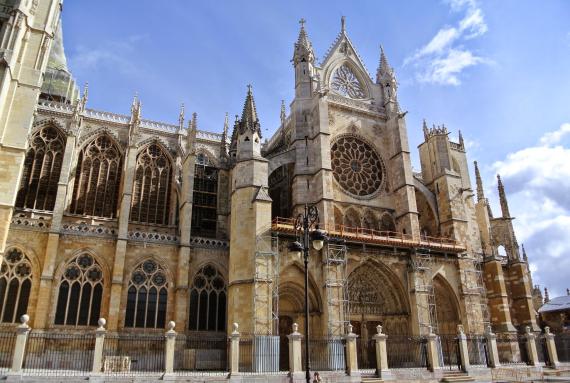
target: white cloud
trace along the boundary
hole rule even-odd
[[[404,65],[413,64],[417,70],[416,79],[421,82],[456,86],[461,84],[460,75],[466,68],[491,61],[478,56],[463,46],[457,45],[487,33],[488,28],[485,22],[483,12],[478,6],[475,0],[446,0],[453,12],[465,11],[465,14],[456,27],[448,26],[441,28],[429,42],[404,60]]]
[[[570,270],[570,242],[568,238],[570,231],[570,148],[560,144],[564,135],[570,132],[570,123],[560,125],[558,130],[546,133],[540,139],[537,145],[508,154],[504,160],[494,163],[491,168],[497,173],[501,174],[508,196],[511,215],[516,217],[514,223],[519,243],[524,243],[533,271],[534,282],[549,288],[553,294],[562,294],[568,286],[567,273],[560,273],[559,270]]]

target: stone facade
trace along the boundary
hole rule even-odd
[[[331,239],[321,251],[311,249],[309,264],[309,304],[311,331],[316,336],[344,335],[349,322],[363,339],[371,339],[379,324],[387,335],[453,333],[461,323],[468,334],[483,334],[489,324],[497,332],[516,332],[528,325],[537,330],[531,294],[532,283],[526,257],[520,257],[503,186],[500,182],[502,217],[493,219],[476,168],[476,202],[463,139],[452,143],[445,127],[424,128],[425,141],[420,145],[421,174],[412,171],[405,115],[398,102],[396,76],[382,50],[375,81],[370,76],[347,33],[343,17],[342,28],[322,62],[318,64],[303,21],[294,50],[295,96],[274,135],[263,142],[252,89],[248,89],[241,117],[236,119],[231,136],[227,115],[222,134],[200,130],[196,113],[187,120],[182,107],[177,125],[143,119],[141,102],[135,97],[130,116],[89,109],[87,88],[79,99],[72,91],[52,96],[44,90],[38,103],[32,95],[15,93],[13,103],[3,103],[1,163],[2,195],[0,220],[6,240],[6,268],[31,278],[27,301],[12,299],[12,316],[3,314],[3,322],[14,323],[17,312],[28,312],[33,328],[72,328],[95,325],[97,317],[106,317],[109,330],[139,331],[165,328],[167,321],[174,320],[179,331],[231,332],[231,323],[239,323],[241,332],[286,337],[295,322],[303,333],[304,273],[302,261],[287,250],[295,235],[293,219],[309,204],[318,207],[319,223]],[[5,122],[10,115],[25,116],[24,123]],[[498,246],[507,248],[507,257],[498,256]],[[2,278],[9,283],[12,274],[5,272]]]

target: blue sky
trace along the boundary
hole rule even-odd
[[[420,169],[416,147],[422,141],[421,122],[425,117],[429,124],[445,124],[455,137],[460,129],[467,141],[469,160],[478,160],[482,171],[487,195],[491,200],[495,216],[499,215],[495,174],[501,172],[509,198],[519,242],[524,243],[533,271],[534,282],[548,286],[552,296],[563,294],[570,283],[570,119],[570,2],[562,0],[534,1],[509,0],[481,2],[474,0],[420,1],[202,1],[76,1],[66,0],[63,14],[64,41],[70,68],[80,84],[89,81],[89,107],[127,114],[134,93],[138,92],[143,104],[143,118],[176,123],[181,102],[185,103],[187,112],[198,112],[199,129],[221,131],[226,111],[232,115],[241,113],[247,83],[252,83],[264,135],[268,138],[279,124],[280,99],[290,103],[293,96],[293,70],[290,62],[301,16],[307,20],[306,27],[318,58],[322,58],[340,30],[340,16],[347,16],[347,31],[371,74],[375,74],[381,43],[399,80],[399,99],[402,109],[410,111],[406,118],[415,168]]]

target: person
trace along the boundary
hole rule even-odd
[[[322,380],[319,373],[315,371],[313,379],[313,383],[322,383]]]

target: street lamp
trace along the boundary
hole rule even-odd
[[[289,244],[289,251],[296,257],[300,257],[302,251],[304,262],[305,292],[305,300],[304,304],[305,314],[305,360],[306,382],[310,383],[310,367],[309,344],[309,325],[308,272],[309,246],[311,242],[313,247],[317,251],[322,249],[326,238],[325,232],[319,229],[319,215],[317,207],[313,205],[304,205],[304,212],[298,215],[295,221],[294,229],[298,239]]]

